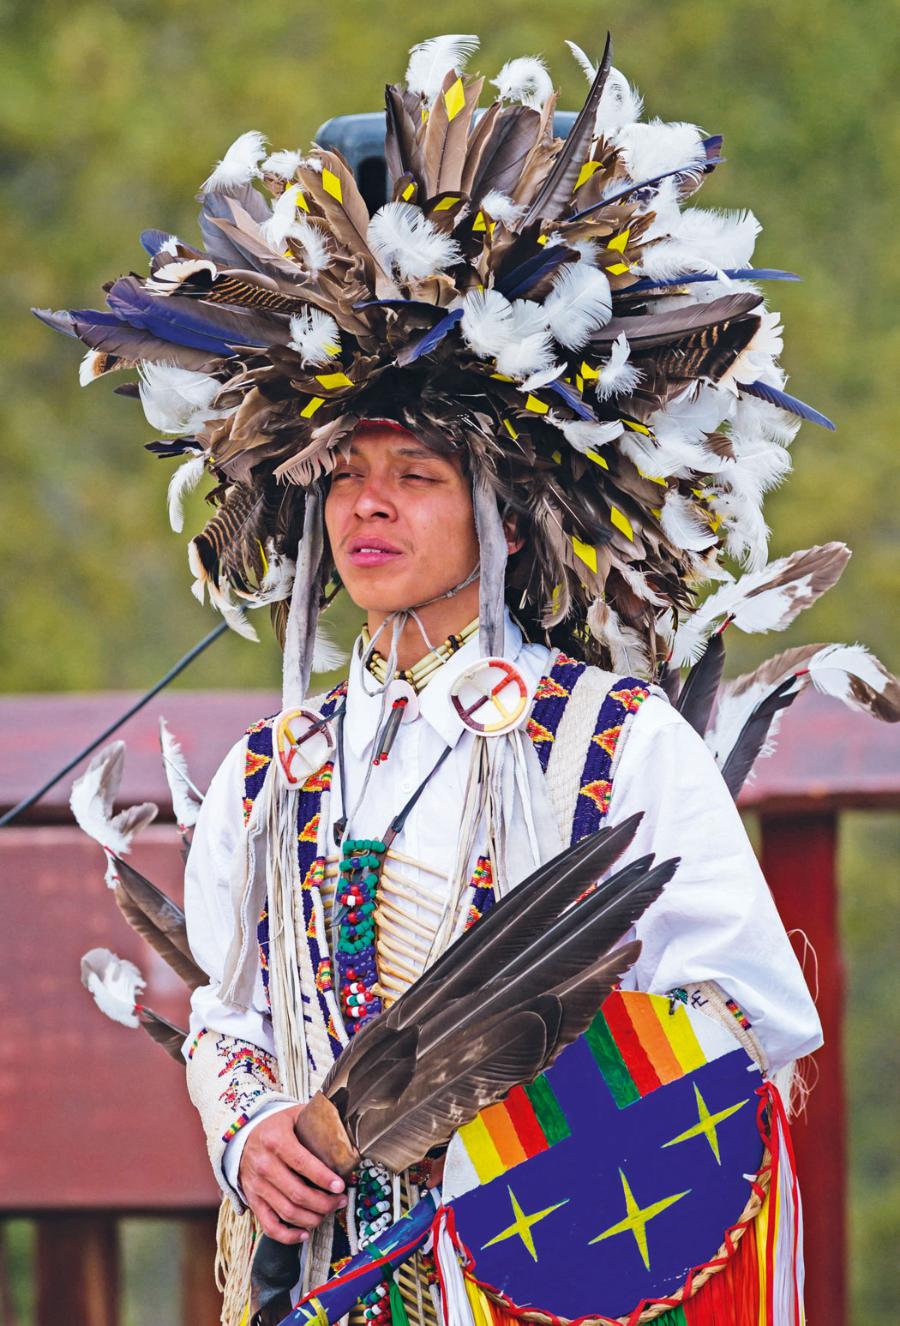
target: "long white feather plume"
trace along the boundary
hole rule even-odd
[[[267,153],[266,138],[261,132],[249,131],[236,138],[201,187],[203,193],[223,191],[249,183],[251,179],[259,177],[260,173],[259,164]]]
[[[540,111],[553,91],[553,84],[544,62],[540,57],[518,57],[505,62],[496,79],[490,81],[498,89],[497,96],[500,101],[515,102]]]
[[[420,279],[441,272],[461,259],[462,255],[458,244],[451,236],[437,229],[416,205],[402,202],[391,202],[378,209],[369,223],[367,235],[370,247],[385,268],[394,270],[404,280]]]
[[[303,154],[297,150],[280,150],[271,154],[261,163],[260,170],[263,175],[271,175],[284,180],[292,180],[298,168],[303,161]]]
[[[260,227],[260,234],[267,245],[275,252],[281,254],[284,250],[285,244],[292,229],[298,222],[298,201],[301,195],[301,190],[299,184],[290,184],[275,201],[271,215]]]
[[[409,91],[423,95],[430,106],[439,94],[444,77],[452,68],[461,73],[467,62],[478,49],[480,42],[476,34],[442,34],[423,41],[410,49],[410,57],[405,77],[406,85]]]
[[[165,774],[172,798],[174,816],[180,829],[187,829],[195,824],[204,797],[190,777],[186,760],[181,745],[174,736],[169,728],[165,718],[161,716],[159,721],[160,743]]]
[[[596,383],[595,392],[599,400],[606,400],[613,396],[631,394],[639,384],[643,376],[640,370],[630,362],[631,348],[624,332],[613,341],[609,357],[606,362],[600,364],[600,376]]]
[[[202,479],[206,468],[206,458],[201,454],[185,461],[175,470],[170,479],[167,492],[167,500],[170,525],[174,532],[182,532],[184,524],[183,504],[187,495],[194,491]]]
[[[569,47],[570,51],[584,73],[589,84],[592,84],[596,76],[598,69],[598,65],[594,63],[581,47],[569,39],[565,39],[565,44]]]
[[[850,557],[850,550],[842,543],[832,542],[800,551],[772,562],[761,571],[747,573],[711,594],[676,631],[671,662],[675,666],[695,661],[711,631],[729,619],[738,629],[751,633],[785,629],[797,616],[837,582]]]
[[[222,385],[215,379],[207,374],[170,365],[158,364],[145,361],[139,365],[139,392],[144,414],[151,426],[162,432],[180,434],[192,432],[209,419],[226,417],[227,411],[214,409],[212,404]]]
[[[131,961],[120,958],[108,949],[97,947],[86,952],[81,959],[81,979],[84,986],[91,994],[98,1008],[110,1019],[130,1028],[138,1028],[139,1022],[135,1009],[139,994],[144,990],[146,983],[139,969]]]
[[[576,350],[584,346],[591,334],[609,321],[612,310],[611,294],[608,279],[602,271],[582,262],[565,265],[555,279],[551,290],[543,304],[543,314],[556,340],[570,350]]]
[[[622,129],[638,120],[641,114],[643,106],[642,98],[634,87],[630,85],[626,77],[616,68],[611,67],[595,117],[594,136],[610,139]]]
[[[133,837],[156,817],[158,809],[154,803],[140,803],[114,814],[114,803],[120,788],[124,763],[125,744],[117,740],[101,750],[93,759],[87,769],[73,784],[70,796],[70,806],[74,817],[80,828],[103,847],[107,854],[108,863],[106,881],[109,887],[115,887],[116,879],[110,854],[121,856],[129,853]]]
[[[288,345],[302,356],[304,365],[322,366],[341,352],[340,331],[337,322],[332,316],[313,306],[307,306],[301,313],[291,317],[290,322],[291,339]]]

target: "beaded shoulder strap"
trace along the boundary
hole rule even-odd
[[[581,774],[574,806],[566,815],[571,814],[570,842],[573,844],[599,828],[609,809],[615,767],[627,721],[649,694],[649,687],[632,677],[614,679],[593,717],[593,731],[582,759]],[[539,683],[527,729],[542,769],[546,776],[567,707],[580,683],[587,683],[588,665],[561,653],[557,657],[550,671]],[[565,758],[565,752],[557,751],[557,757]]]
[[[318,828],[323,794],[329,788],[333,765],[330,761],[303,783],[298,798],[298,855],[301,877],[304,881],[303,904],[308,933],[316,929],[310,894],[311,878],[317,859]],[[248,728],[244,780],[243,810],[245,823],[249,820],[255,802],[261,791],[273,757],[273,724],[275,715],[255,723]],[[268,1003],[269,917],[267,904],[258,918],[257,937],[263,985]],[[343,682],[328,694],[318,709],[323,717],[330,718],[346,693],[347,683]],[[326,1005],[323,1009],[331,1040],[330,1010]],[[340,1043],[335,1034],[332,1040],[339,1053]],[[312,947],[316,939],[313,932],[310,937]]]

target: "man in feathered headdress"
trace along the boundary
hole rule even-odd
[[[147,418],[182,438],[155,449],[188,457],[173,483],[172,502],[207,469],[216,476],[219,511],[190,547],[197,588],[246,633],[245,607],[270,603],[285,653],[283,712],[252,727],[226,758],[204,801],[187,869],[190,944],[210,983],[194,993],[188,1076],[227,1205],[222,1250],[231,1267],[226,1315],[244,1311],[251,1211],[273,1241],[307,1245],[303,1284],[314,1286],[385,1229],[429,1179],[428,1164],[397,1174],[364,1159],[352,1188],[295,1137],[295,1122],[353,1035],[398,998],[473,921],[565,846],[642,813],[621,864],[677,854],[676,875],[633,928],[642,946],[623,987],[694,1000],[731,1027],[769,1078],[821,1043],[816,1012],[733,803],[775,715],[807,681],[888,717],[895,684],[870,656],[836,646],[791,652],[721,695],[714,730],[706,733],[722,669],[722,628],[781,629],[837,579],[849,554],[840,544],[811,549],[767,566],[762,494],[785,475],[798,416],[828,423],[783,391],[780,328],[752,281],[790,275],[750,268],[757,221],[680,208],[717,163],[721,142],[687,125],[639,124],[640,101],[606,56],[596,68],[575,48],[591,79],[589,97],[564,141],[554,136],[555,94],[540,60],[512,60],[497,78],[498,99],[477,119],[482,82],[460,72],[476,40],[445,36],[414,49],[405,88],[387,88],[389,201],[371,216],[346,161],[334,150],[267,155],[259,134],[240,138],[203,186],[203,252],[158,231],[145,232],[151,277],[124,277],[109,287],[109,311],[44,315],[91,346],[84,379],[137,363]],[[345,682],[324,698],[307,699],[320,615],[342,590],[367,614]],[[400,1308],[385,1288],[366,1299],[368,1321],[434,1314],[429,1294],[407,1274]],[[720,563],[724,553],[747,568],[737,580]]]

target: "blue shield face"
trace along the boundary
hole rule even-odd
[[[541,1308],[557,1316],[626,1315],[642,1300],[669,1297],[683,1286],[690,1270],[711,1260],[745,1209],[764,1152],[756,1117],[760,1071],[731,1033],[703,1012],[657,996],[629,993],[612,995],[589,1033],[570,1046],[542,1079],[487,1110],[457,1135],[448,1155],[444,1200],[453,1199],[459,1236],[474,1257],[476,1279],[499,1290],[521,1307]]]

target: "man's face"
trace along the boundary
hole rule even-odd
[[[349,453],[335,467],[325,506],[325,523],[337,571],[351,598],[360,608],[385,613],[422,604],[455,587],[471,573],[479,557],[470,485],[456,458],[440,456],[424,447],[412,434],[373,424],[356,431]]]

